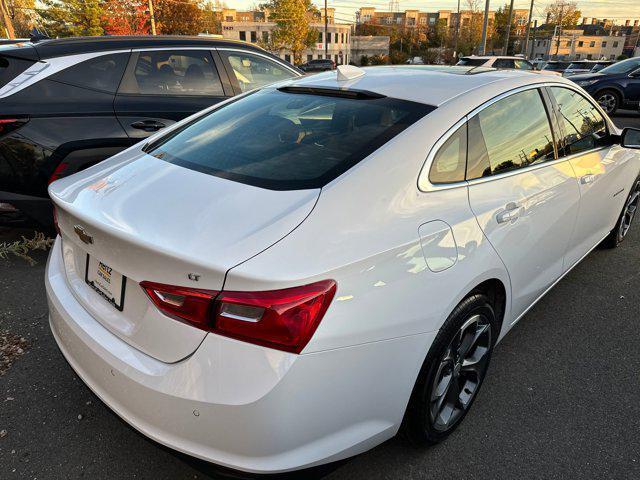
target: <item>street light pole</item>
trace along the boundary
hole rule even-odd
[[[324,3],[324,11],[325,15],[324,22],[324,39],[325,55],[325,59],[329,58],[328,57],[328,26],[327,5],[327,0],[325,0]]]
[[[484,16],[481,44],[479,54],[484,55],[486,50],[487,34],[488,25],[488,21],[490,5],[490,0],[486,0]]]
[[[509,38],[512,19],[513,13],[514,0],[511,0],[509,9],[508,20],[506,27],[505,41],[504,48],[504,55],[508,55]]]
[[[525,39],[524,44],[523,44],[521,53],[525,55],[528,59],[529,56],[528,51],[528,45],[530,33],[534,4],[534,0],[531,0],[531,2],[528,20]]]

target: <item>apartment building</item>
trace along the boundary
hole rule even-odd
[[[557,35],[548,36],[544,38],[537,38],[532,42],[530,58],[547,60],[549,59],[568,60],[599,59],[614,60],[623,53],[625,42],[625,36],[604,34],[600,35],[587,35],[584,30],[580,29],[574,30],[564,30],[561,34]]]
[[[485,12],[474,12],[470,10],[462,10],[458,12],[450,10],[439,10],[435,12],[424,12],[417,10],[407,10],[400,12],[379,11],[374,7],[361,7],[356,13],[356,24],[369,24],[381,26],[412,28],[425,28],[434,27],[440,20],[446,26],[455,29],[459,24],[461,28],[470,26],[474,16],[482,17]],[[525,34],[530,12],[526,9],[514,9],[513,16],[516,30],[511,33],[517,36],[521,36]],[[489,25],[493,26],[496,11],[491,10],[489,14]]]
[[[326,58],[333,60],[338,64],[348,64],[351,60],[351,25],[335,23],[335,9],[329,7],[327,14],[328,27],[326,37],[324,31],[324,13],[315,21],[311,23],[311,27],[317,31],[317,42],[303,54],[303,61]],[[224,38],[244,41],[252,43],[257,43],[267,47],[270,41],[272,33],[276,27],[276,22],[268,22],[268,11],[243,12],[232,9],[223,9],[222,34]],[[293,58],[291,51],[283,50],[271,52],[292,64]],[[327,51],[325,55],[325,38],[327,42]]]

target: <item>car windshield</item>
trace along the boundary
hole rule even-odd
[[[631,58],[617,63],[603,69],[599,71],[604,74],[621,74],[628,73],[640,67],[640,58]]]
[[[588,68],[588,64],[585,62],[574,62],[569,65],[568,69],[584,69]]]
[[[166,161],[201,172],[260,187],[278,190],[291,190],[321,187],[347,170],[435,108],[428,105],[358,92],[297,87],[288,87],[287,91],[271,89],[262,90],[217,109],[161,139],[147,149],[147,153]]]
[[[484,65],[487,61],[487,59],[479,58],[461,58],[456,65],[463,66],[480,66]]]

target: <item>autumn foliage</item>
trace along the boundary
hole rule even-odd
[[[147,10],[147,2],[143,0],[129,0],[125,2],[121,0],[106,0],[104,7],[104,20],[105,24],[104,29],[106,34],[113,35],[146,35],[150,33],[149,18]]]

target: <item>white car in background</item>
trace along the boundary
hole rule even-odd
[[[398,66],[363,69],[341,65],[338,70],[266,87],[210,108],[97,165],[51,184],[49,191],[56,207],[59,232],[47,264],[46,283],[52,332],[66,359],[86,384],[124,420],[157,442],[207,461],[250,472],[281,472],[322,464],[358,454],[394,436],[402,428],[413,441],[422,445],[443,440],[460,424],[480,390],[495,345],[536,302],[599,243],[613,248],[626,237],[640,197],[640,130],[619,131],[588,94],[568,80],[507,70],[475,72],[471,69]]]
[[[477,56],[473,55],[471,56],[461,57],[456,65],[461,66],[480,67],[500,69],[512,69],[529,71],[537,73],[555,75],[561,75],[554,72],[537,70],[532,63],[520,56]]]

